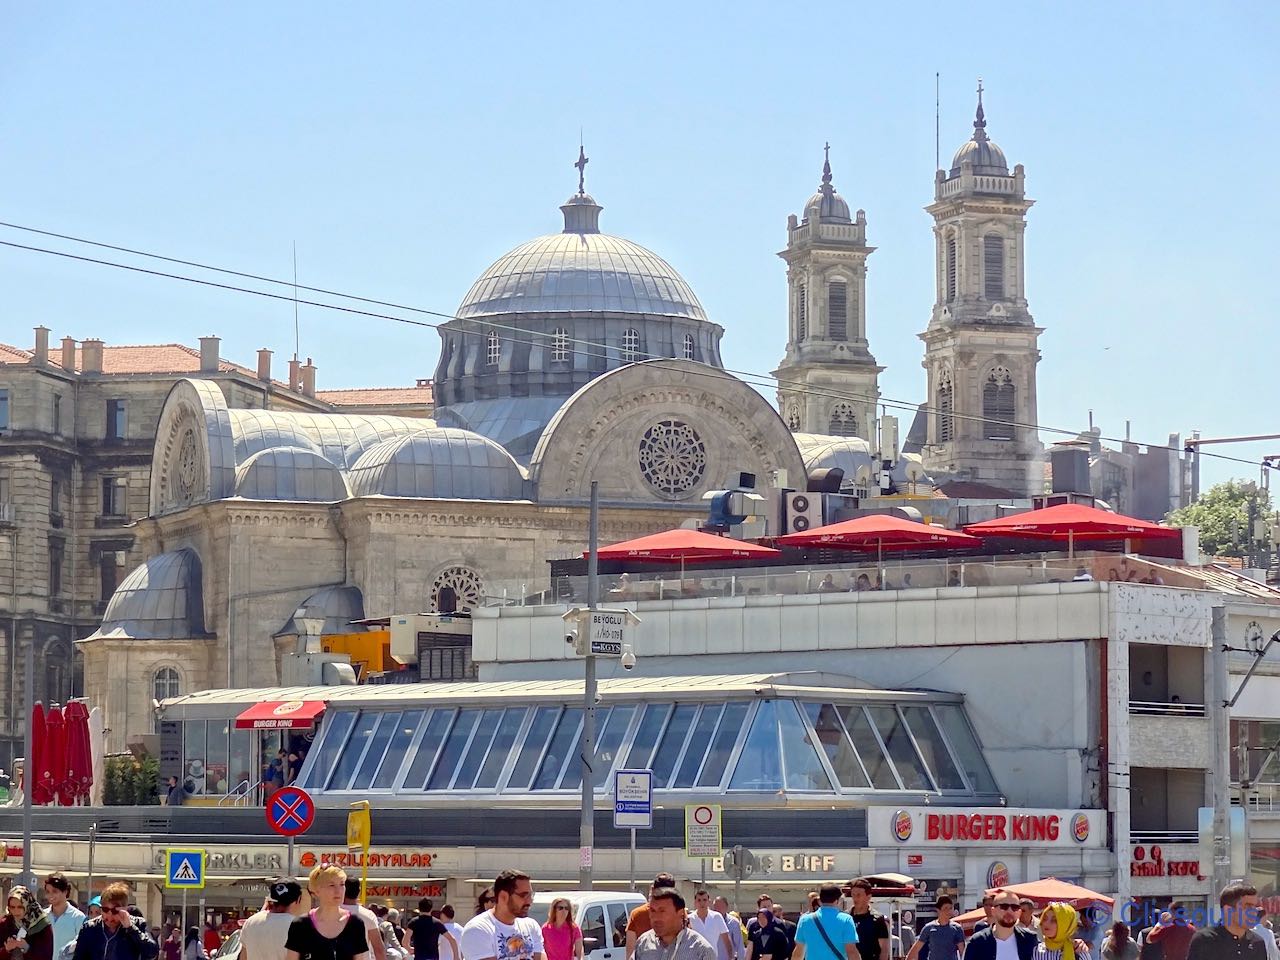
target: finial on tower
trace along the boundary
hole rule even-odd
[[[827,141],[824,145],[824,162],[822,179],[822,183],[829,184],[832,182],[832,174],[829,159],[830,144]]]
[[[984,90],[982,78],[978,77],[977,93],[978,99],[974,127],[975,131],[973,139],[979,141],[987,139],[985,128],[986,124],[982,97]]]
[[[573,166],[579,170],[579,179],[578,196],[585,195],[584,182],[585,172],[585,168],[590,159],[585,156],[584,147],[580,136],[580,150],[579,157]]]

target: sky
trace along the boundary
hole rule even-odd
[[[824,141],[830,141],[835,187],[869,218],[868,333],[886,399],[923,401],[920,340],[934,297],[931,202],[935,164],[935,74],[940,74],[942,165],[971,134],[977,77],[983,77],[989,134],[1028,175],[1027,288],[1031,314],[1043,329],[1038,384],[1040,424],[1076,432],[1093,420],[1107,436],[1164,444],[1171,433],[1223,436],[1280,433],[1274,414],[1277,184],[1280,7],[1265,3],[883,4],[671,3],[567,5],[496,3],[9,4],[0,67],[0,220],[288,280],[296,244],[298,282],[449,314],[482,270],[513,246],[562,227],[558,205],[575,190],[579,131],[586,141],[588,190],[604,207],[602,229],[650,247],[679,269],[725,334],[721,350],[727,368],[767,374],[781,359],[786,339],[785,224],[818,185]],[[294,350],[293,305],[0,246],[0,341],[31,348],[33,326],[114,343],[185,342],[216,333],[224,356],[252,366],[258,347],[274,349],[278,376]],[[409,384],[434,373],[439,338],[433,329],[301,307],[301,355],[315,358],[319,388]],[[1204,482],[1258,474],[1257,466],[1205,458]],[[102,254],[0,227],[0,241]],[[1280,451],[1276,441],[1210,448],[1249,460]]]

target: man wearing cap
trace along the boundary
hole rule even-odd
[[[302,888],[295,880],[288,878],[278,878],[269,885],[266,905],[263,910],[249,917],[240,928],[240,960],[286,960],[286,942],[290,926],[295,919],[306,914],[306,905],[302,903],[303,893]]]

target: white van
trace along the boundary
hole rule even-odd
[[[540,891],[535,893],[529,916],[537,920],[540,925],[547,921],[551,903],[558,898],[568,899],[573,908],[574,918],[582,930],[585,960],[625,960],[626,927],[630,912],[647,901],[639,894],[629,892],[595,891],[569,891]]]

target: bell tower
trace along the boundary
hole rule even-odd
[[[778,403],[781,416],[793,432],[862,437],[874,443],[879,367],[869,350],[866,332],[866,258],[876,249],[866,244],[866,215],[861,209],[851,219],[849,206],[833,187],[828,143],[819,190],[806,202],[803,218],[788,216],[786,248],[778,254],[787,264],[789,322],[785,357],[774,374],[779,380]]]
[[[973,135],[955,154],[949,171],[936,171],[934,202],[926,208],[934,219],[936,294],[931,317],[924,334],[929,416],[923,463],[930,472],[985,483],[1025,496],[1043,492],[1042,449],[1037,432],[1036,368],[1039,360],[1038,337],[1042,331],[1033,321],[1026,300],[1024,242],[1027,211],[1035,202],[1025,197],[1025,171],[1020,163],[1010,171],[1003,150],[987,135],[981,79]]]

